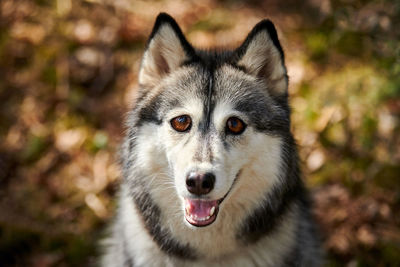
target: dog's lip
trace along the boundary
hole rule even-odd
[[[200,227],[207,226],[211,224],[216,220],[219,209],[219,205],[222,203],[232,190],[238,179],[241,173],[241,170],[239,170],[231,186],[224,196],[217,200],[210,200],[195,198],[184,198],[185,204],[185,219],[191,224],[195,226]],[[201,212],[201,216],[196,216],[198,215],[192,213],[193,208],[200,207],[202,206],[208,206],[209,209],[204,210]],[[214,209],[213,213],[211,210],[213,207]]]
[[[185,198],[185,219],[191,224],[197,227],[201,227],[210,225],[216,220],[219,209],[219,205],[223,199],[215,200],[209,200],[199,199]]]
[[[239,170],[236,175],[234,180],[231,186],[224,196],[219,200],[219,204],[221,204],[224,199],[225,201],[225,199],[230,193],[234,187],[237,182],[242,171],[243,170]]]

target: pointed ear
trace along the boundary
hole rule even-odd
[[[276,30],[272,22],[268,20],[263,20],[256,25],[249,34],[241,46],[236,50],[237,56],[236,65],[244,69],[249,74],[264,80],[270,93],[275,96],[286,96],[288,88],[288,79],[285,65],[284,64],[284,54],[278,39]]]
[[[185,38],[180,28],[172,17],[165,13],[160,13],[157,18],[151,34],[147,43],[147,47],[143,57],[141,67],[139,73],[139,84],[143,85],[146,87],[152,87],[158,83],[163,77],[181,66],[186,61],[193,57],[195,53],[193,48]]]

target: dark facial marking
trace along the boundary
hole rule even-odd
[[[235,106],[235,109],[248,115],[248,117],[251,121],[255,129],[259,131],[268,133],[277,134],[281,134],[286,135],[290,130],[290,115],[289,111],[281,106],[277,105],[276,102],[271,99],[271,101],[266,101],[264,96],[259,93],[255,93],[251,95],[238,101]]]
[[[186,259],[195,259],[196,255],[193,249],[187,244],[181,244],[180,242],[173,238],[171,234],[166,228],[162,227],[162,224],[160,220],[161,212],[159,208],[153,201],[149,193],[145,189],[139,182],[132,182],[131,185],[131,195],[142,216],[146,229],[153,238],[161,250],[170,255],[175,256],[179,258]]]
[[[212,71],[210,71],[209,81],[208,86],[208,90],[207,95],[205,108],[206,122],[206,128],[209,128],[210,125],[211,115],[212,96],[213,92],[213,82],[214,76]]]
[[[135,144],[134,143],[134,138],[136,134],[136,130],[135,128],[131,128],[129,129],[128,138],[128,149],[129,153],[132,153],[134,149]]]
[[[158,125],[162,124],[162,119],[158,117],[158,110],[160,109],[161,103],[161,98],[160,94],[158,95],[157,95],[151,99],[150,103],[148,103],[138,111],[138,119],[136,123],[136,126],[141,126],[143,123],[148,122],[154,123]]]
[[[275,189],[265,198],[264,203],[260,208],[256,209],[252,215],[247,219],[241,230],[241,233],[238,237],[247,243],[254,243],[263,237],[271,233],[276,227],[284,218],[284,216],[290,208],[294,202],[302,193],[301,187],[296,187],[289,190],[285,190],[284,192],[280,192],[282,188]]]
[[[282,148],[283,152],[282,159],[283,164],[281,168],[285,173],[283,183],[273,188],[269,194],[265,196],[264,203],[257,209],[244,221],[237,238],[245,243],[252,243],[256,242],[263,237],[271,233],[283,219],[294,203],[306,203],[307,197],[303,184],[299,176],[299,172],[297,160],[297,155],[294,146],[294,142],[291,137],[287,137]]]
[[[200,122],[199,125],[199,129],[204,135],[209,130],[211,122],[211,114],[214,106],[213,99],[214,76],[214,70],[212,66],[206,66],[204,70],[204,72],[207,77],[207,83],[205,87],[204,94],[203,118]]]

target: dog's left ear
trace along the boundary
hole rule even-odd
[[[139,73],[139,83],[147,88],[151,88],[158,84],[160,80],[181,66],[185,62],[193,58],[195,53],[194,49],[185,38],[181,30],[176,22],[172,17],[165,13],[160,13],[157,18],[151,34],[148,40],[146,50],[143,57],[141,67]]]
[[[236,51],[237,58],[236,65],[244,69],[244,71],[259,78],[264,80],[270,93],[274,96],[286,96],[288,91],[288,78],[284,61],[284,54],[278,38],[276,30],[273,23],[268,20],[263,20],[256,25],[248,35],[244,42]]]

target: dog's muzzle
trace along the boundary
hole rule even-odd
[[[185,217],[188,222],[193,225],[199,227],[208,225],[214,222],[216,218],[218,212],[219,200],[212,200],[200,199],[200,197],[208,194],[213,190],[216,178],[214,174],[209,172],[204,173],[196,172],[190,172],[186,179],[186,187],[189,192],[196,196],[193,198],[185,198]]]

